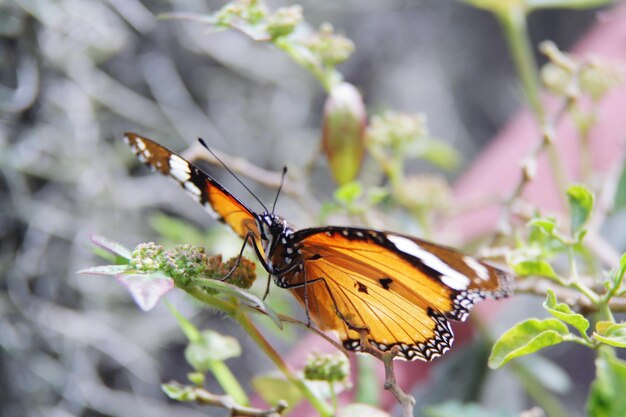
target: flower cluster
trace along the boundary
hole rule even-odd
[[[400,149],[415,141],[429,136],[429,132],[425,115],[421,114],[409,114],[389,111],[379,115],[373,116],[367,130],[367,139],[369,144],[373,146],[379,146],[390,147],[394,149]]]
[[[310,380],[333,382],[344,382],[348,377],[350,372],[348,359],[342,354],[319,354],[309,357],[304,369],[304,373],[305,379]]]
[[[188,244],[175,246],[171,249],[166,250],[160,245],[151,242],[138,245],[132,252],[132,257],[129,263],[130,268],[143,273],[151,273],[159,271],[172,278],[178,287],[185,287],[193,278],[200,277],[220,280],[227,277],[229,283],[244,289],[249,289],[256,277],[256,265],[249,259],[234,257],[223,263],[221,255],[208,256],[203,247]]]

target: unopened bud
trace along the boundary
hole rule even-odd
[[[327,156],[332,174],[338,184],[345,184],[353,180],[359,172],[365,148],[364,140],[367,114],[361,95],[353,85],[344,82],[335,86],[330,93],[326,101],[324,109],[323,132],[322,144],[324,152]]]

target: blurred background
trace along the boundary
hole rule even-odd
[[[256,43],[234,31],[213,33],[206,25],[193,21],[157,20],[157,14],[174,11],[206,14],[223,6],[225,2],[202,0],[144,1],[134,0],[0,1],[0,376],[0,408],[2,416],[182,416],[223,415],[223,411],[169,402],[159,389],[159,382],[184,378],[189,369],[182,354],[186,339],[163,304],[148,313],[139,312],[127,293],[110,278],[76,275],[78,269],[102,263],[92,252],[89,234],[100,234],[131,247],[141,242],[160,239],[167,222],[162,213],[181,219],[198,230],[195,240],[219,241],[216,251],[237,251],[238,240],[216,224],[174,185],[140,167],[121,139],[124,130],[138,132],[182,153],[201,136],[215,149],[271,171],[312,164],[311,193],[322,202],[331,199],[334,186],[324,158],[319,154],[322,111],[326,93],[314,78],[271,45]],[[500,28],[492,16],[456,1],[426,0],[347,0],[327,2],[301,0],[306,20],[316,27],[327,21],[356,44],[355,54],[338,69],[362,94],[370,114],[389,109],[426,113],[431,133],[457,148],[464,158],[461,168],[448,176],[453,181],[523,103],[522,94]],[[272,369],[235,324],[203,309],[179,294],[172,294],[169,299],[199,326],[235,336],[244,344],[244,355],[230,366],[244,384],[256,373]],[[544,11],[532,14],[530,30],[534,42],[550,38],[564,50],[571,46],[598,17],[598,10],[584,11]],[[279,213],[299,227],[314,226],[315,219],[287,196],[279,201]],[[571,390],[573,415],[579,411],[593,366],[592,359],[586,358],[587,369],[578,369],[583,380]],[[292,329],[285,334],[268,331],[273,342],[287,353],[300,333]],[[482,400],[497,406],[525,408],[523,395],[517,403],[501,404],[506,396],[487,391]],[[213,174],[246,201],[252,201],[222,169],[214,168]],[[271,202],[275,191],[246,179],[261,200]],[[442,401],[442,394],[422,385],[416,393]],[[497,378],[500,389],[520,394],[520,388]],[[525,307],[520,302],[507,306],[507,315],[520,316],[512,309]],[[270,1],[270,9],[291,4],[285,1]],[[445,379],[449,391],[463,381]]]

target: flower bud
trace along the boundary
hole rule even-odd
[[[354,43],[349,39],[341,35],[335,34],[332,25],[328,23],[323,23],[320,28],[319,32],[313,36],[305,43],[311,52],[319,58],[324,65],[333,66],[340,64],[347,60],[354,51]]]
[[[341,185],[352,181],[359,172],[365,148],[364,142],[367,113],[361,95],[353,85],[345,82],[334,86],[324,105],[323,136],[322,141],[323,151],[328,158],[331,172],[337,183]]]
[[[592,100],[597,101],[601,99],[605,94],[623,82],[623,73],[622,68],[598,58],[592,58],[588,64],[581,69],[580,78],[579,82],[581,91],[588,95]]]
[[[304,370],[304,377],[308,380],[317,380],[331,382],[338,382],[345,381],[349,375],[349,363],[346,357],[341,354],[315,354],[308,358]]]
[[[294,5],[294,6],[279,8],[273,15],[268,18],[267,31],[272,39],[276,39],[276,38],[289,35],[293,32],[297,25],[301,23],[303,19],[302,12],[302,6],[298,5]]]

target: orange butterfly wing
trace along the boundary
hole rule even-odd
[[[291,290],[299,302],[308,309],[311,318],[323,330],[335,330],[348,350],[360,350],[359,333],[355,328],[367,328],[369,341],[383,351],[397,345],[400,350],[399,358],[429,360],[446,353],[453,341],[453,335],[447,319],[464,320],[475,301],[488,297],[500,298],[508,293],[511,277],[502,271],[451,249],[406,236],[364,229],[332,227],[301,230],[294,235],[295,247],[302,259],[303,269],[288,277],[288,284],[296,287]]]
[[[229,225],[243,239],[250,231],[254,236],[256,242],[260,242],[260,235],[254,213],[210,176],[188,161],[166,148],[147,138],[131,133],[126,133],[124,139],[140,160],[150,167],[173,179],[183,187],[187,194],[200,203],[212,216]],[[263,249],[259,246],[259,250],[263,253]]]

